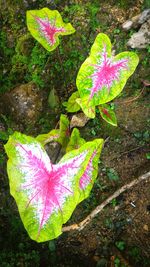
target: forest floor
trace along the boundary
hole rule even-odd
[[[90,1],[48,1],[47,7],[58,9],[64,18],[68,17],[77,31],[74,37],[68,37],[60,44],[61,67],[57,64],[58,56],[55,52],[51,56],[38,44],[30,38],[23,44],[20,53],[16,48],[19,38],[27,33],[25,22],[25,10],[30,9],[36,9],[44,7],[44,1],[14,1],[13,6],[9,0],[2,7],[1,19],[2,23],[1,43],[2,77],[2,83],[0,91],[0,145],[0,257],[0,267],[26,267],[30,266],[51,267],[139,267],[150,267],[150,178],[143,181],[121,194],[108,205],[81,231],[71,231],[63,234],[56,240],[39,244],[31,240],[24,229],[14,200],[10,195],[6,167],[7,159],[3,146],[8,139],[9,134],[16,130],[34,136],[40,133],[46,132],[55,127],[61,113],[66,112],[61,104],[58,109],[52,110],[48,104],[47,100],[50,88],[55,88],[61,103],[68,100],[65,86],[69,95],[75,90],[75,77],[81,64],[87,56],[91,45],[99,32],[103,32],[109,35],[116,53],[129,49],[126,45],[129,38],[136,30],[132,29],[128,32],[124,32],[121,27],[123,22],[139,13],[147,7],[142,1],[100,1],[96,0]],[[122,186],[128,183],[149,171],[150,114],[149,110],[150,102],[149,87],[144,86],[143,82],[149,79],[150,64],[148,59],[150,55],[150,47],[141,50],[135,49],[141,61],[134,74],[130,79],[120,97],[113,102],[118,120],[118,127],[114,127],[101,120],[98,113],[95,119],[89,121],[80,131],[82,136],[87,140],[91,140],[95,138],[103,138],[107,140],[104,146],[100,160],[98,177],[90,196],[77,207],[67,225],[80,222],[95,208]],[[13,105],[10,99],[12,89],[31,80],[40,88],[40,95],[43,101],[43,108],[38,118],[33,124],[27,120],[24,124],[24,117],[18,114],[19,120],[9,107]],[[63,74],[58,76],[63,69]],[[28,3],[27,7],[24,2]]]

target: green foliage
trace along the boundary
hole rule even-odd
[[[0,266],[3,267],[13,267],[20,266],[29,267],[35,265],[37,267],[41,266],[40,265],[40,257],[39,252],[34,250],[30,250],[29,252],[22,251],[19,249],[20,251],[14,252],[10,251],[9,253],[5,251],[0,253]],[[21,246],[24,244],[20,244],[20,247],[21,249]]]
[[[119,177],[116,171],[112,168],[107,168],[106,171],[106,173],[108,177],[110,180],[111,181],[118,181],[119,179]]]
[[[0,131],[0,140],[5,141],[7,141],[9,137],[9,135],[13,134],[13,130],[10,128],[8,128],[7,131]]]
[[[125,250],[126,245],[124,241],[116,241],[115,244],[117,248],[121,251]]]
[[[146,153],[146,157],[149,161],[150,159],[150,152]]]

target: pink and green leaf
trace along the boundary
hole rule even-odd
[[[74,128],[71,134],[70,140],[67,146],[66,151],[67,152],[69,152],[75,149],[77,149],[81,147],[82,145],[86,143],[86,141],[82,138],[80,137],[80,133],[78,129],[76,128]]]
[[[103,104],[105,105],[101,105],[97,108],[99,108],[100,114],[103,119],[110,124],[114,126],[117,126],[117,119],[115,113],[108,104]]]
[[[86,190],[84,185],[87,178],[90,183],[88,175],[95,175],[95,165],[92,165],[91,160],[93,161],[102,140],[98,140],[84,144],[80,149],[73,150],[65,155],[58,164],[53,165],[50,160],[42,145],[34,138],[15,132],[9,139],[5,147],[5,149],[9,159],[7,165],[11,195],[14,197],[17,204],[22,221],[30,237],[38,242],[42,242],[56,238],[61,234],[62,225],[67,222],[75,208],[81,196],[81,193],[79,189],[79,181],[84,180],[81,182],[81,189]],[[91,181],[91,186],[87,185],[89,191],[92,185]],[[84,194],[86,198],[88,193]]]
[[[80,98],[79,97],[79,92],[77,91],[73,93],[68,100],[66,107],[66,110],[69,112],[76,112],[80,110],[81,109],[80,105],[76,102],[76,99]]]
[[[50,131],[49,133],[45,134],[41,134],[36,137],[36,140],[42,144],[43,146],[50,142],[57,142],[61,144],[64,148],[66,146],[69,140],[70,133],[69,128],[69,121],[67,117],[67,116],[62,114],[60,118],[60,129],[55,129]]]
[[[44,8],[40,10],[31,10],[27,11],[27,25],[29,30],[32,35],[43,47],[49,51],[53,51],[59,44],[59,40],[58,36],[61,35],[69,35],[75,32],[75,30],[71,24],[69,23],[64,23],[60,14],[57,10],[51,10],[47,8]]]
[[[123,89],[126,83],[128,78],[132,75],[139,61],[137,54],[133,52],[125,52],[121,53],[114,57],[111,53],[111,44],[110,40],[107,35],[101,33],[98,34],[92,47],[90,53],[90,55],[81,66],[77,76],[76,82],[80,97],[84,104],[86,98],[88,100],[86,101],[89,105],[94,107],[98,105],[106,103],[118,96]]]

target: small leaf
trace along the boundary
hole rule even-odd
[[[76,112],[80,110],[81,109],[80,105],[76,102],[76,99],[79,98],[79,94],[77,90],[76,92],[73,93],[68,100],[66,108],[68,112]]]
[[[48,99],[48,101],[49,107],[53,109],[54,108],[58,108],[59,106],[59,102],[60,104],[59,98],[55,89],[52,89],[49,94]]]
[[[146,157],[149,161],[150,159],[150,152],[146,153]]]
[[[42,242],[56,238],[61,234],[62,224],[67,222],[79,201],[87,197],[92,187],[98,171],[98,157],[99,157],[102,140],[98,139],[87,143],[80,147],[80,149],[73,150],[65,155],[58,164],[52,164],[42,145],[34,138],[15,132],[9,139],[5,146],[5,150],[9,158],[7,164],[7,168],[11,195],[14,197],[17,204],[22,221],[30,237],[38,242]],[[80,191],[79,188],[79,180],[80,182]]]
[[[49,133],[45,134],[38,135],[36,138],[36,140],[42,144],[43,146],[50,142],[54,141],[59,143],[63,146],[65,147],[67,144],[69,140],[69,134],[70,136],[69,129],[69,121],[67,117],[67,116],[62,114],[60,118],[60,129],[55,129],[50,131]]]
[[[118,181],[119,179],[118,173],[112,168],[108,168],[107,171],[107,175],[110,180],[114,181]]]
[[[47,8],[44,8],[40,10],[33,10],[27,11],[27,25],[29,30],[32,35],[45,49],[49,51],[53,51],[59,44],[59,40],[58,36],[61,35],[69,35],[75,32],[75,30],[70,23],[64,23],[60,14],[57,10],[51,10]]]
[[[121,251],[123,251],[125,249],[125,245],[126,246],[124,241],[116,241],[115,244],[117,248]]]
[[[4,131],[0,131],[0,140],[7,141],[9,136],[8,132]]]
[[[80,137],[80,133],[78,129],[76,128],[74,128],[71,134],[70,140],[67,146],[66,151],[67,152],[72,151],[72,150],[80,148],[82,145],[86,143],[86,141],[82,138]]]
[[[116,116],[114,112],[108,104],[106,104],[99,106],[99,108],[100,114],[103,119],[110,124],[114,126],[117,126],[117,121]]]

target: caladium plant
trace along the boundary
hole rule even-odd
[[[75,30],[71,24],[69,23],[64,23],[60,14],[57,10],[51,10],[47,8],[43,8],[40,10],[31,10],[27,11],[27,25],[29,30],[32,35],[45,49],[49,51],[53,51],[59,44],[59,40],[58,36],[61,35],[69,35],[75,32]]]
[[[42,144],[32,137],[27,136],[16,131],[9,139],[5,147],[6,152],[9,158],[7,165],[8,177],[9,175],[10,192],[15,199],[17,204],[22,221],[30,237],[38,242],[42,242],[56,238],[61,234],[62,225],[67,222],[78,203],[89,195],[91,189],[94,181],[97,175],[98,167],[98,161],[103,143],[103,139],[98,139],[84,144],[78,149],[73,150],[65,155],[58,164],[52,164]]]
[[[92,47],[88,58],[84,62],[81,66],[77,76],[76,82],[79,94],[75,100],[79,104],[83,111],[88,117],[93,118],[95,117],[95,107],[105,103],[109,102],[113,99],[120,94],[124,87],[128,78],[132,75],[139,61],[137,54],[133,52],[123,52],[115,56],[112,55],[111,50],[111,42],[106,34],[101,33],[98,34]],[[69,112],[71,111],[68,100],[68,105],[67,107]]]

